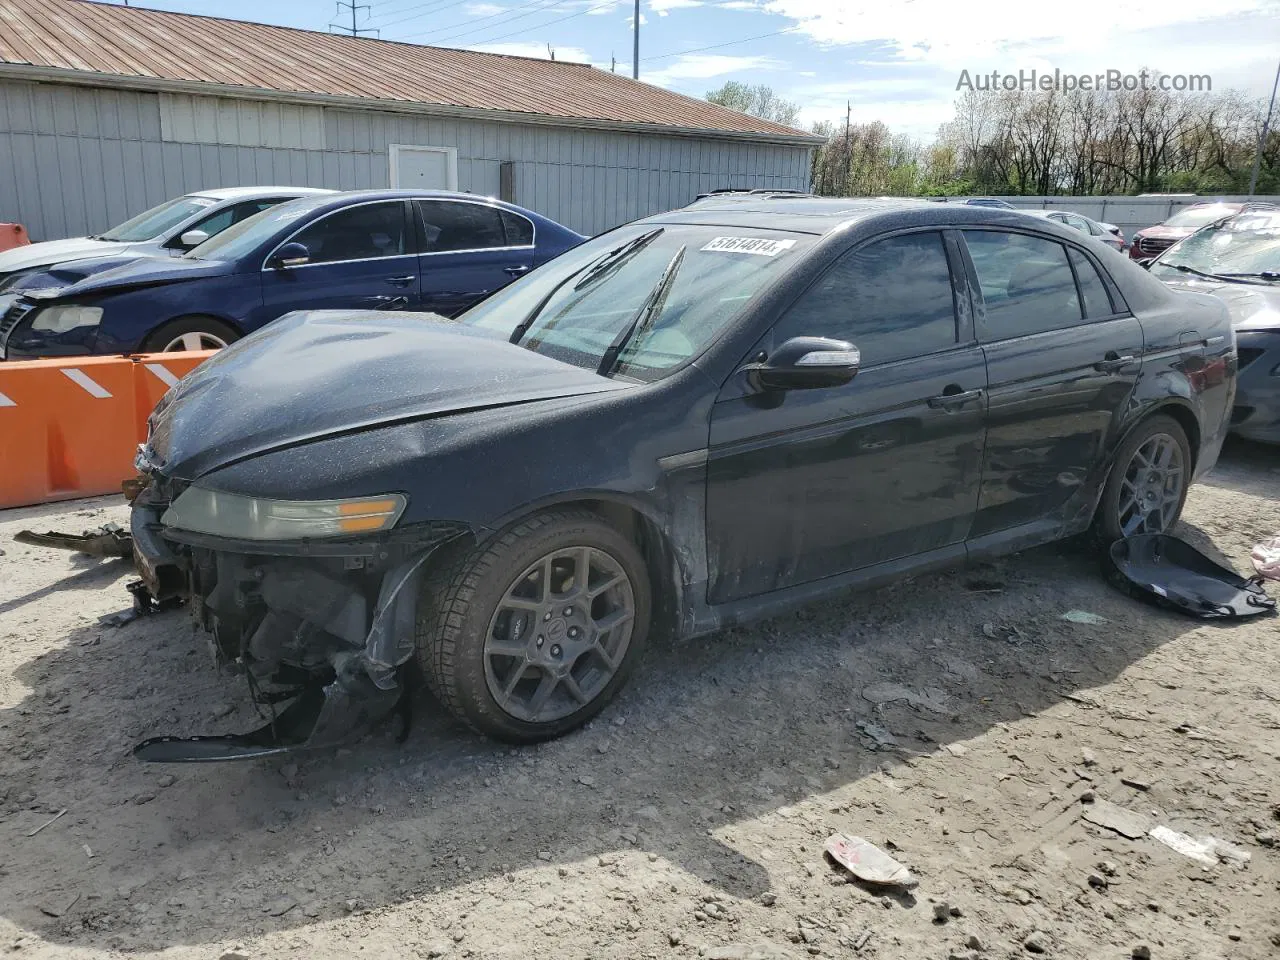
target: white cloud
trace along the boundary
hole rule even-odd
[[[704,80],[731,74],[776,71],[786,67],[785,62],[766,56],[744,56],[697,54],[691,54],[673,58],[672,62],[656,70],[646,70],[641,64],[641,79],[649,83],[662,86],[671,86],[683,81]]]
[[[705,5],[703,0],[648,0],[647,7],[660,17],[666,17],[671,10],[700,7]]]
[[[525,41],[527,42],[504,42],[476,45],[469,48],[477,51],[538,59],[550,59],[546,42]],[[557,60],[578,63],[591,63],[591,57],[584,48],[571,46],[559,46],[552,44]]]
[[[763,1],[759,2],[754,2],[754,0],[723,0],[725,1],[717,4],[718,8],[727,10],[746,11],[757,11],[761,10]]]
[[[1067,16],[1060,5],[1013,4],[1005,0],[983,6],[982,15],[951,0],[914,0],[876,4],[855,4],[849,0],[763,0],[764,11],[789,18],[796,27],[791,37],[802,37],[824,49],[823,61],[845,48],[854,50],[846,83],[788,84],[777,92],[803,104],[803,121],[828,120],[843,123],[846,100],[852,100],[854,121],[881,119],[894,129],[930,138],[939,124],[951,117],[960,70],[978,73],[1030,71],[1096,74],[1111,69],[1137,74],[1143,67],[1174,74],[1210,74],[1215,91],[1235,87],[1260,97],[1268,95],[1274,73],[1280,0],[1222,0],[1210,6],[1199,0],[1073,0]]]
[[[508,8],[496,4],[484,2],[468,4],[464,9],[468,15],[479,18],[487,17],[491,17],[505,12]]]

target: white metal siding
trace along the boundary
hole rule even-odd
[[[100,231],[166,199],[190,191],[224,186],[273,184],[351,189],[383,187],[389,185],[389,143],[457,147],[459,189],[482,195],[499,195],[501,162],[513,162],[516,202],[589,235],[628,221],[689,203],[698,193],[719,187],[808,188],[810,151],[804,147],[580,129],[281,104],[226,98],[176,96],[64,85],[0,80],[0,221],[24,222],[34,240],[51,239]]]

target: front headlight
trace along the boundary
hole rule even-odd
[[[406,497],[398,494],[339,500],[289,501],[254,498],[214,491],[192,486],[178,496],[161,518],[162,524],[175,529],[247,540],[290,540],[377,532],[393,528],[407,505]]]
[[[64,333],[76,328],[95,326],[99,325],[103,314],[103,308],[75,305],[73,304],[47,307],[36,311],[30,329],[52,333]]]

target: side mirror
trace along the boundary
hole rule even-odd
[[[310,258],[309,250],[304,244],[297,242],[289,242],[278,248],[271,258],[269,265],[275,269],[303,265],[309,262]]]
[[[857,348],[849,342],[817,337],[794,337],[784,342],[767,358],[746,368],[748,383],[758,391],[809,389],[838,386],[851,382],[860,367],[860,354]]]
[[[179,237],[179,245],[187,249],[191,249],[203,243],[211,237],[206,231],[198,229],[193,229],[185,232]]]

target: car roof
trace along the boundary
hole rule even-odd
[[[525,217],[534,219],[545,224],[555,224],[555,222],[537,213],[510,203],[492,197],[458,191],[399,188],[377,188],[373,189],[347,191],[336,193],[321,204],[317,204],[312,210],[336,209],[349,204],[382,200],[409,199],[441,199],[465,201],[480,203],[518,212]]]
[[[886,228],[901,226],[988,224],[1016,226],[1025,223],[1022,211],[980,205],[935,203],[920,198],[828,198],[779,194],[775,195],[743,195],[704,199],[694,205],[646,218],[642,223],[678,223],[778,230],[819,235],[825,235],[847,225],[872,220],[884,220]],[[1045,229],[1058,227],[1050,221]]]
[[[273,196],[290,196],[296,198],[305,196],[336,193],[337,191],[319,188],[284,186],[243,186],[193,191],[187,196],[197,196],[221,201]]]

